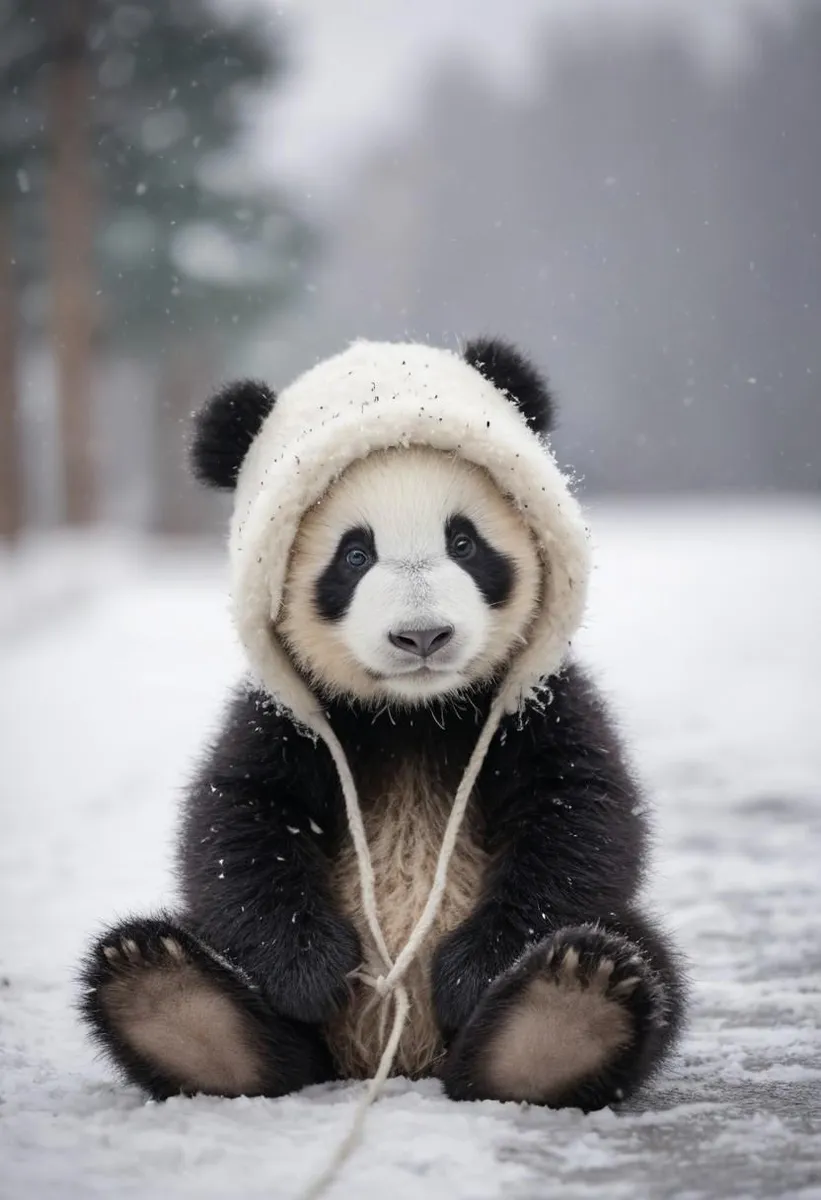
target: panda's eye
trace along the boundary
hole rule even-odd
[[[365,550],[360,547],[353,547],[346,552],[345,559],[346,564],[351,568],[358,571],[363,569],[371,564],[371,557]]]
[[[464,533],[459,533],[454,536],[451,541],[450,546],[451,553],[456,557],[464,559],[470,558],[474,554],[476,547],[472,538]]]

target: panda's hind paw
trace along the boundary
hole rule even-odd
[[[494,982],[452,1049],[443,1074],[447,1091],[455,1098],[490,1098],[533,1102],[554,1107],[579,1107],[589,1111],[625,1098],[650,1071],[666,1018],[666,997],[663,982],[640,946],[595,924],[560,929],[554,936],[529,948],[516,964]]]

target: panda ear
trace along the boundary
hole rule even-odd
[[[201,482],[216,489],[233,490],[243,461],[264,420],[272,409],[276,398],[274,392],[261,382],[245,380],[227,384],[208,400],[194,417],[193,437],[190,449],[190,463],[193,474]]]
[[[498,389],[507,395],[523,415],[529,427],[536,433],[545,433],[554,429],[555,415],[555,405],[547,384],[535,367],[513,346],[501,339],[481,338],[468,342],[464,352],[464,360],[477,370]]]

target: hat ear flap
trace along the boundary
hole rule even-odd
[[[504,393],[519,410],[532,430],[540,434],[550,432],[554,427],[556,414],[554,401],[546,382],[536,368],[513,346],[499,339],[482,338],[469,341],[464,352],[464,359],[498,389]]]
[[[193,435],[190,450],[190,464],[194,476],[205,485],[222,490],[233,490],[243,461],[265,419],[273,408],[276,398],[275,393],[263,383],[251,380],[244,380],[227,384],[208,400],[194,416]]]

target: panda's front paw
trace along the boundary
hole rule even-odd
[[[356,931],[349,922],[335,915],[324,914],[316,917],[302,917],[273,944],[274,956],[260,973],[265,994],[278,1013],[308,1023],[322,1023],[334,1016],[350,997],[349,975],[361,964],[361,945]]]
[[[524,947],[521,935],[500,918],[495,920],[487,914],[478,912],[443,939],[436,951],[432,966],[432,986],[434,1006],[440,1027],[446,1037],[451,1037],[466,1024],[490,984],[519,957]]]

